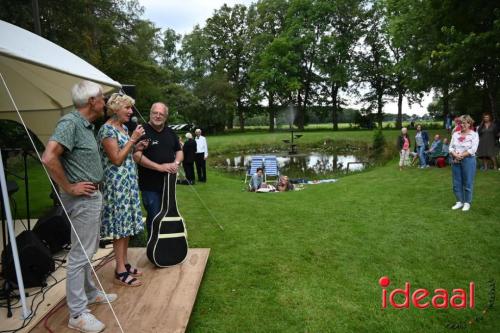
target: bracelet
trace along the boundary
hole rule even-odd
[[[136,140],[132,139],[130,139],[128,140],[134,144],[136,143]]]

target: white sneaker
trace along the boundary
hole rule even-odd
[[[465,205],[461,202],[456,202],[456,204],[450,208],[453,210],[456,210],[461,208]]]
[[[68,324],[68,327],[85,333],[98,333],[104,331],[105,325],[93,316],[87,309],[86,311],[76,318],[70,317]]]
[[[462,210],[463,211],[468,211],[470,208],[470,204],[468,203],[464,203]]]
[[[110,303],[115,301],[117,298],[117,294],[104,294],[104,292],[100,291],[99,291],[97,295],[94,299],[88,300],[88,305],[95,304],[100,304],[107,303],[106,296]]]

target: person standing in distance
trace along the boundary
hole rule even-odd
[[[152,105],[150,112],[150,118],[148,124],[144,124],[145,135],[149,142],[148,147],[142,151],[135,152],[133,158],[138,165],[139,187],[141,191],[143,203],[147,212],[146,225],[149,237],[151,232],[152,222],[154,218],[161,210],[164,174],[169,173],[176,174],[183,159],[183,153],[177,136],[173,130],[166,125],[168,114],[168,108],[164,103],[158,102]]]
[[[68,256],[66,291],[68,308],[70,313],[68,327],[83,332],[101,332],[106,326],[93,316],[87,306],[94,303],[103,303],[116,300],[117,294],[105,294],[96,287],[92,278],[92,270],[89,262],[98,249],[103,198],[100,190],[104,174],[97,143],[94,133],[94,127],[92,123],[103,116],[105,103],[101,85],[88,81],[82,81],[73,87],[72,92],[73,103],[76,109],[61,118],[57,124],[56,128],[47,145],[42,158],[42,162],[46,167],[51,177],[60,186],[62,203],[68,213],[74,228],[71,233],[71,249]]]
[[[183,165],[184,170],[186,179],[190,185],[194,185],[195,181],[194,164],[196,156],[197,145],[195,141],[192,136],[189,132],[185,134],[186,140],[182,148],[184,156]]]
[[[473,192],[473,188],[476,171],[476,153],[479,143],[479,135],[472,128],[474,121],[469,115],[464,115],[460,117],[461,123],[461,130],[453,134],[449,148],[449,152],[452,158],[452,179],[453,189],[456,199],[456,204],[452,206],[452,210],[462,209],[462,211],[468,211],[471,207]]]
[[[207,142],[205,137],[201,135],[201,129],[196,129],[195,132],[196,137],[195,139],[197,147],[196,156],[196,160],[195,158],[197,172],[198,176],[198,180],[201,182],[206,182],[206,160],[208,156],[208,149]]]

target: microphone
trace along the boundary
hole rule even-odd
[[[140,125],[138,118],[136,116],[132,116],[134,117],[131,117],[130,122],[131,122],[135,125],[134,128],[134,129],[139,125]],[[138,142],[144,140],[148,140],[149,142],[149,139],[145,133],[143,136],[138,139]]]

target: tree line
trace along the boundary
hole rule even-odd
[[[138,108],[145,113],[153,101],[162,100],[168,103],[173,120],[190,122],[213,132],[237,127],[244,131],[246,119],[266,115],[270,131],[274,131],[277,114],[291,107],[296,111],[295,125],[302,130],[314,112],[327,112],[334,130],[338,129],[339,118],[349,101],[362,103],[362,116],[374,118],[381,128],[384,106],[389,100],[398,100],[396,127],[401,127],[404,97],[413,102],[421,100],[423,94],[432,91],[436,97],[428,110],[433,116],[441,117],[447,114],[471,113],[477,117],[484,111],[499,117],[498,105],[500,81],[500,2],[484,0],[259,0],[247,7],[243,5],[223,6],[213,12],[211,17],[184,36],[169,28],[161,29],[142,17],[144,10],[136,0],[39,0],[41,35],[80,56],[119,82],[136,85]],[[0,5],[0,18],[33,32],[32,0],[1,0]]]

